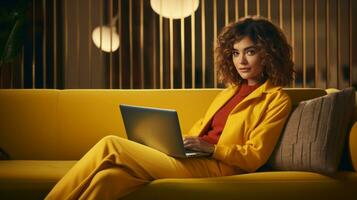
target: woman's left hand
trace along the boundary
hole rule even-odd
[[[202,140],[198,137],[185,137],[184,140],[184,147],[191,150],[203,152],[212,153],[214,152],[214,145],[203,140]]]

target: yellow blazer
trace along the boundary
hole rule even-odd
[[[222,133],[213,153],[213,158],[235,168],[240,171],[251,172],[255,171],[267,161],[273,150],[291,110],[291,101],[288,95],[283,91],[281,87],[274,86],[268,79],[267,81],[245,98],[233,109],[229,115]],[[209,107],[204,117],[194,124],[189,133],[189,135],[197,136],[203,132],[206,131],[214,115],[237,91],[240,88],[236,86],[231,86],[222,91],[214,100]]]

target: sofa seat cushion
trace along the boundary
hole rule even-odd
[[[282,172],[260,172],[230,176],[213,178],[171,179],[164,179],[156,180],[135,192],[128,195],[123,199],[177,199],[181,200],[198,199],[273,199],[290,199],[293,195],[297,199],[304,197],[308,199],[322,197],[326,199],[351,199],[350,197],[357,196],[357,173],[353,172],[338,172],[333,177],[311,172],[293,171],[286,171]],[[11,160],[9,161],[0,161],[0,199],[43,199],[55,184],[77,161],[42,161],[20,160]]]
[[[252,199],[305,199],[354,199],[357,195],[357,173],[353,172],[338,172],[333,176],[329,177],[324,175],[312,172],[292,171],[280,171],[278,172],[261,172],[214,178],[180,179],[162,179],[154,181],[137,191],[130,194],[124,198],[125,200],[146,199],[194,200],[195,199],[218,199],[222,200],[237,199],[247,200]]]
[[[0,161],[0,199],[42,199],[50,190],[56,183],[77,161],[42,161],[38,160],[34,161],[30,160],[7,160],[5,161]]]

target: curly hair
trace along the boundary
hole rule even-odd
[[[286,37],[281,29],[265,18],[253,16],[255,17],[247,17],[239,20],[224,27],[218,36],[217,41],[217,46],[214,51],[216,60],[215,63],[220,81],[226,84],[241,85],[244,79],[239,74],[234,66],[232,57],[233,45],[248,36],[260,50],[260,55],[262,59],[261,63],[264,69],[262,76],[264,80],[269,79],[275,86],[287,86],[293,79],[294,68],[293,68],[294,64],[292,60],[292,48],[287,41]]]

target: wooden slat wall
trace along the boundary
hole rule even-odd
[[[200,0],[199,8],[189,17],[178,19],[168,19],[155,13],[151,8],[149,0],[73,0],[33,0],[29,9],[31,25],[27,31],[30,42],[26,42],[21,50],[19,58],[12,63],[2,66],[0,72],[0,88],[106,88],[110,89],[125,88],[203,88],[222,87],[217,81],[213,52],[215,45],[214,39],[224,25],[247,15],[258,15],[268,18],[283,29],[294,50],[293,58],[295,62],[296,75],[291,87],[344,88],[357,85],[357,42],[353,36],[356,31],[357,13],[352,11],[357,9],[357,2],[352,0],[257,0],[253,1],[243,0]],[[111,24],[116,16],[115,27],[120,37],[120,49],[113,52],[107,53],[94,46],[91,37],[92,30],[99,25]]]

